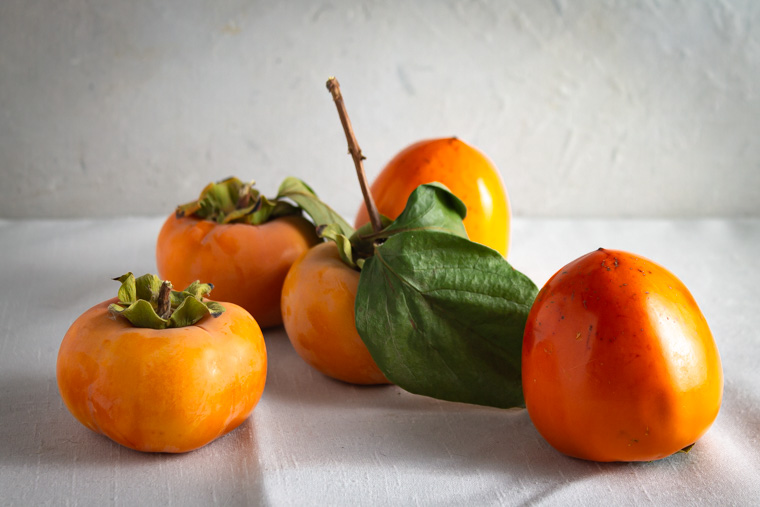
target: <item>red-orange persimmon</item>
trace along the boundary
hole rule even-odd
[[[723,375],[719,354],[706,321],[692,296],[682,282],[666,269],[642,257],[621,251],[599,249],[572,262],[555,274],[540,291],[528,317],[524,335],[522,359],[522,379],[527,408],[531,419],[542,436],[559,451],[570,456],[597,461],[647,461],[666,457],[696,442],[709,428],[717,416],[722,401]]]

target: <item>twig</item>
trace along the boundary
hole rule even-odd
[[[377,207],[371,194],[363,166],[364,157],[358,144],[349,118],[345,106],[338,81],[335,77],[330,77],[326,84],[327,88],[330,92],[336,105],[338,112],[346,137],[348,144],[348,149],[353,159],[359,181],[374,233],[382,230],[382,222]]]

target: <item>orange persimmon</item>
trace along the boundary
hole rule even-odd
[[[648,461],[666,457],[696,442],[709,428],[717,416],[722,400],[723,376],[720,358],[709,327],[691,294],[681,281],[662,266],[636,255],[620,251],[599,249],[575,260],[557,272],[540,291],[528,317],[522,350],[522,382],[528,414],[539,432],[551,445],[564,454],[593,461]]]
[[[275,199],[265,198],[255,187],[255,182],[246,183],[233,177],[205,186],[197,200],[177,207],[176,212],[167,218],[159,234],[156,248],[157,268],[160,276],[182,286],[199,279],[215,285],[215,297],[238,304],[251,313],[262,328],[281,325],[280,296],[283,281],[291,265],[301,254],[320,241],[315,232],[315,226],[302,216],[302,209],[286,200],[291,199],[305,204],[311,209],[330,217],[332,212],[316,196],[306,184],[294,178],[285,178]]]
[[[284,326],[288,336],[296,351],[307,363],[322,373],[335,379],[357,384],[381,384],[389,383],[372,358],[355,327],[354,304],[360,273],[349,267],[341,260],[335,243],[327,242],[316,246],[300,257],[292,266],[285,280],[282,292],[282,307]]]
[[[421,184],[439,182],[443,184],[465,203],[467,210],[464,226],[471,240],[493,248],[506,257],[509,245],[511,212],[508,196],[499,171],[484,154],[460,140],[453,137],[421,141],[404,149],[389,162],[371,185],[371,192],[380,213],[393,220],[403,211],[410,193]],[[368,221],[367,207],[362,203],[355,220],[355,228],[360,227]]]
[[[180,287],[198,279],[205,280],[214,285],[214,296],[220,300],[234,302],[250,312],[262,328],[281,325],[280,295],[283,282],[292,263],[302,254],[319,241],[312,224],[303,217],[295,215],[285,216],[257,225],[241,223],[220,224],[212,221],[195,217],[178,217],[174,214],[168,217],[159,234],[156,251],[158,272],[161,278],[173,280]]]
[[[218,316],[206,315],[190,325],[157,329],[137,327],[113,309],[126,312],[117,298],[94,306],[76,319],[64,337],[58,354],[56,375],[60,393],[68,409],[84,426],[127,447],[141,451],[179,453],[196,449],[236,428],[247,418],[261,397],[266,378],[267,358],[263,335],[256,321],[242,308],[231,303],[193,302],[196,306],[213,304]],[[152,321],[159,319],[153,312]]]

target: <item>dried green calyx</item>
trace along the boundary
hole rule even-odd
[[[216,183],[211,183],[204,188],[199,199],[177,207],[176,213],[177,217],[193,216],[222,224],[239,223],[258,225],[282,216],[293,215],[300,215],[302,211],[309,215],[316,226],[336,223],[340,230],[349,235],[353,232],[352,227],[333,210],[318,198],[314,191],[305,182],[293,177],[288,177],[281,183],[276,198],[267,198],[254,188],[255,182],[244,183],[237,178],[231,177]]]
[[[183,327],[193,325],[207,315],[219,317],[225,310],[221,304],[213,301],[206,301],[202,298],[209,294],[214,285],[194,282],[181,292],[173,290],[170,282],[161,280],[157,275],[146,274],[137,278],[130,272],[113,280],[121,282],[118,294],[119,302],[109,305],[109,311],[116,317],[124,317],[135,327],[159,329]]]
[[[300,210],[291,204],[277,199],[269,199],[254,188],[255,182],[244,183],[236,177],[231,177],[216,183],[211,183],[204,188],[197,200],[177,207],[176,213],[178,217],[189,216],[194,216],[224,224],[229,223],[247,223],[253,225],[258,225],[278,216],[299,214]]]

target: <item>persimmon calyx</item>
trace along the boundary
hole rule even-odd
[[[281,184],[276,197],[268,198],[255,189],[255,181],[245,183],[234,176],[218,182],[208,184],[203,190],[197,200],[178,206],[175,213],[177,217],[194,216],[221,224],[240,223],[252,225],[260,225],[276,218],[291,215],[299,215],[304,211],[311,219],[316,227],[336,223],[344,235],[350,236],[354,230],[339,214],[318,198],[315,192],[305,182],[293,177],[287,177]]]
[[[177,207],[176,212],[177,217],[194,216],[222,224],[233,223],[247,223],[253,225],[264,223],[271,219],[281,216],[300,214],[300,209],[292,204],[276,199],[269,199],[262,195],[255,187],[255,181],[245,183],[234,176],[218,182],[208,184],[202,191],[198,199]]]
[[[195,281],[182,291],[171,290],[171,282],[162,280],[154,274],[145,274],[137,278],[129,272],[113,280],[122,282],[118,292],[118,302],[108,306],[109,312],[116,318],[121,317],[126,318],[134,327],[157,329],[175,328],[193,325],[207,315],[218,317],[226,310],[219,302],[204,300],[213,288],[213,284],[206,284]]]

